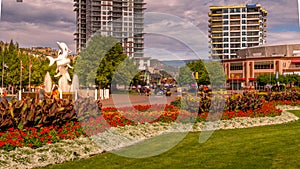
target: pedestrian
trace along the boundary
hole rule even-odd
[[[101,115],[102,105],[103,107],[101,100],[98,100],[96,101],[99,115]]]

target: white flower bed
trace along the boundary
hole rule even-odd
[[[52,164],[56,164],[74,160],[79,159],[87,158],[93,155],[98,154],[103,152],[104,150],[99,147],[93,142],[88,138],[84,138],[83,137],[73,140],[64,140],[58,143],[45,145],[45,146],[35,149],[27,147],[18,148],[15,150],[8,152],[0,149],[0,168],[10,169],[14,168],[15,169],[19,168],[21,169],[43,167]]]
[[[135,126],[115,127],[109,130],[94,136],[92,136],[93,141],[99,145],[99,146],[108,151],[115,150],[120,148],[129,146],[146,139],[160,135],[164,133],[175,132],[192,132],[212,130],[230,129],[241,128],[246,128],[260,126],[279,124],[287,123],[298,120],[299,118],[293,114],[283,110],[282,115],[274,117],[262,117],[256,118],[244,117],[236,118],[229,120],[223,120],[212,122],[204,122],[193,124],[164,123],[144,124],[139,125]]]
[[[238,128],[247,128],[251,127],[269,125],[286,123],[298,120],[299,118],[293,114],[286,111],[283,111],[281,116],[271,117],[249,118],[237,118],[230,120],[222,120],[214,122],[203,122],[195,124],[162,123],[146,124],[142,124],[135,126],[116,127],[92,137],[93,142],[88,138],[80,138],[73,140],[64,141],[50,145],[47,145],[37,149],[32,149],[27,147],[21,148],[17,148],[16,150],[8,152],[0,149],[0,168],[33,168],[46,166],[52,164],[56,164],[79,159],[87,158],[93,155],[102,153],[108,151],[119,149],[159,135],[170,132],[192,132],[208,130],[233,129]],[[295,107],[290,107],[280,106],[281,109],[295,109]],[[300,109],[298,106],[297,109]]]

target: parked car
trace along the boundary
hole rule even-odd
[[[161,89],[157,88],[154,90],[154,94],[160,96],[164,95],[165,92]]]

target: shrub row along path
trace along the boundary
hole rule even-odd
[[[136,95],[118,94],[113,94],[109,96],[111,97],[110,98],[102,101],[103,107],[125,107],[133,105],[137,105],[137,104],[141,105],[145,105],[150,104],[150,105],[157,104],[169,104],[173,101],[174,101],[177,96],[176,94],[167,97],[165,96],[156,96],[152,95],[150,96],[140,95]]]

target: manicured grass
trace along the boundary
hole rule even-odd
[[[106,153],[84,160],[69,162],[63,164],[50,166],[46,168],[78,169],[103,168],[115,169],[124,168],[134,169],[141,168],[151,168],[155,169],[159,168],[163,169],[170,168],[210,168],[214,169],[219,168],[246,169],[287,168],[285,169],[300,168],[300,164],[299,160],[300,154],[300,120],[293,123],[244,129],[225,130],[215,131],[208,141],[202,144],[198,142],[200,133],[189,133],[179,144],[162,154],[147,158],[127,158],[110,153]],[[172,143],[172,137],[182,136],[183,135],[174,133],[155,138],[131,147],[131,148],[141,152],[141,156],[151,148],[155,149],[166,148],[160,146],[159,142],[168,140]],[[300,111],[291,111],[299,117],[300,117]],[[130,148],[121,150],[124,152],[129,151]]]

